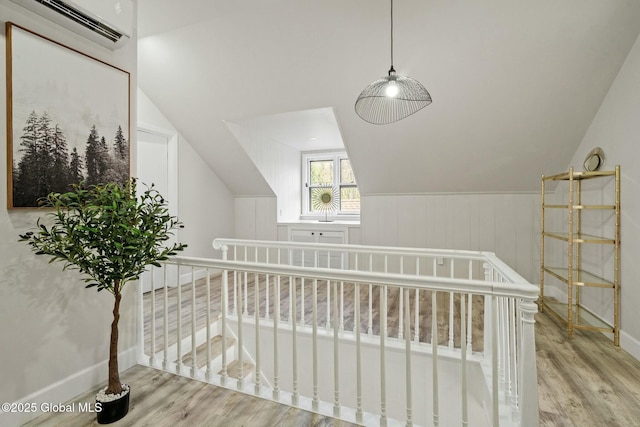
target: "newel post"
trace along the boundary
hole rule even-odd
[[[536,349],[535,344],[535,323],[534,316],[538,310],[537,304],[531,300],[524,300],[520,303],[522,331],[521,343],[520,366],[521,402],[521,425],[524,427],[536,427],[539,425],[538,404],[537,381]]]

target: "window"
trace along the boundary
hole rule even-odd
[[[328,214],[333,216],[360,215],[360,195],[350,161],[344,152],[304,153],[302,157],[303,169],[303,216],[317,216],[325,214],[325,207],[330,199],[331,204]],[[334,197],[326,197],[327,192]],[[318,203],[322,201],[326,203]]]

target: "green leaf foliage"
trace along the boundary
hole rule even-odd
[[[42,200],[42,205],[55,209],[46,216],[50,219],[45,226],[39,219],[35,228],[20,236],[19,240],[27,242],[37,255],[49,255],[52,261],[60,261],[64,263],[63,269],[76,269],[82,274],[87,288],[96,287],[98,291],[107,290],[115,295],[120,293],[122,288],[127,282],[138,279],[148,265],[156,265],[183,250],[187,246],[180,243],[166,245],[175,230],[183,226],[177,219],[169,214],[166,201],[152,185],[138,196],[136,192],[136,181],[133,177],[123,185],[115,183],[89,186],[74,185],[72,191],[65,193],[51,193]]]

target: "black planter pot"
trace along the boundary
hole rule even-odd
[[[97,412],[97,422],[100,424],[109,424],[118,421],[128,414],[131,391],[129,387],[129,391],[123,396],[116,400],[105,402],[96,401],[97,405],[101,405],[101,410]]]

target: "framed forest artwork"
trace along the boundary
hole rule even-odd
[[[130,77],[129,73],[11,23],[6,24],[7,57],[7,92],[8,208],[32,208],[38,206],[38,200],[51,192],[67,192],[73,184],[82,182],[87,185],[127,181],[130,174],[129,120],[130,116]]]

